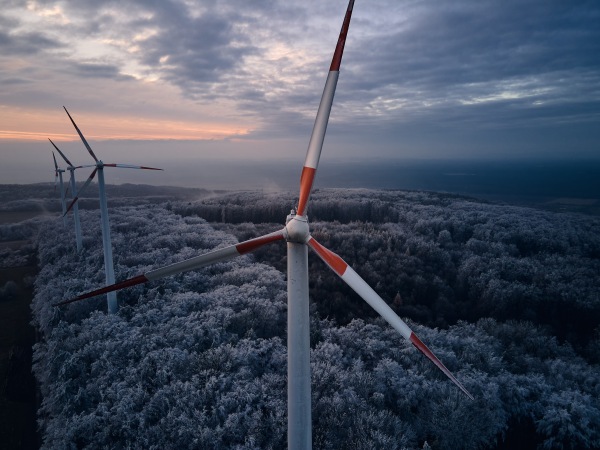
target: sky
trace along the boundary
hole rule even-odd
[[[182,173],[192,180],[204,163],[213,169],[217,160],[242,168],[247,161],[256,164],[282,161],[301,168],[318,104],[346,7],[346,0],[272,0],[52,1],[0,0],[0,183],[27,183],[53,180],[50,137],[76,165],[91,162],[62,107],[66,106],[97,154],[106,163],[132,163],[165,168],[165,173],[118,171],[107,176],[107,182],[143,182],[151,184],[176,184]],[[326,163],[418,159],[435,160],[600,159],[600,1],[496,0],[356,0],[322,158]]]

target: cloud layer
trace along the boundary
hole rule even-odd
[[[39,1],[4,1],[0,21],[0,106],[11,120],[0,126],[0,138],[14,131],[30,137],[47,133],[73,135],[59,108],[65,104],[87,120],[137,123],[142,132],[94,131],[99,138],[144,136],[143,120],[156,130],[146,138],[193,139],[197,125],[198,139],[237,139],[263,141],[286,138],[307,140],[346,5],[339,1],[290,2],[279,0],[90,1]],[[595,130],[600,110],[600,5],[597,1],[509,0],[459,0],[454,2],[377,0],[356,3],[329,132],[339,137],[338,145],[359,152],[367,146],[376,155],[464,156],[491,153],[496,155],[539,154],[593,156],[599,145],[599,132]],[[166,122],[181,125],[180,130],[157,131]]]

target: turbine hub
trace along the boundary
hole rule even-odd
[[[295,210],[292,210],[289,216],[287,216],[286,223],[285,232],[284,232],[286,241],[290,242],[301,243],[306,243],[310,238],[310,234],[309,229],[308,220],[307,216],[303,216],[297,215]]]

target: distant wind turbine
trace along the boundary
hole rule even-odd
[[[76,169],[87,167],[96,167],[92,165],[74,166],[60,149],[56,145],[50,138],[50,142],[67,164],[67,168],[70,173],[70,181],[71,191],[74,199],[77,195],[75,173]],[[79,212],[78,203],[74,203],[72,206],[75,227],[76,244],[77,252],[82,251],[82,236]],[[65,206],[63,209],[63,216],[65,216],[68,210]]]
[[[64,187],[63,178],[63,174],[65,170],[59,167],[56,160],[54,152],[52,152],[53,160],[55,168],[55,190],[56,186],[58,180],[60,180],[60,191],[61,199],[62,215],[63,225],[66,225],[66,216],[65,218],[66,210],[65,191]]]
[[[54,304],[61,305],[195,269],[251,252],[269,243],[283,240],[287,241],[288,323],[288,449],[310,449],[312,445],[311,414],[309,312],[308,246],[345,282],[396,330],[426,356],[455,384],[472,400],[472,396],[465,388],[408,326],[362,278],[339,256],[318,243],[310,233],[306,211],[322,148],[336,86],[354,1],[350,0],[334,54],[314,125],[301,175],[299,201],[296,209],[287,216],[285,227],[278,231],[234,245],[223,248],[171,265],[155,269],[127,280]]]
[[[99,202],[100,203],[101,223],[106,281],[106,285],[115,284],[115,279],[110,232],[104,174],[104,167],[111,167],[151,170],[163,170],[157,168],[125,164],[107,164],[97,158],[87,141],[69,113],[65,106],[63,107],[85,146],[95,162],[94,169],[84,184],[74,197],[67,209],[67,213],[77,202],[79,197],[91,183],[96,174],[98,174]],[[107,293],[108,313],[116,313],[118,310],[118,301],[115,291]]]

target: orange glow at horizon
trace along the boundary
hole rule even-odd
[[[86,138],[94,140],[218,140],[239,138],[252,132],[254,128],[247,124],[206,123],[179,121],[155,118],[121,116],[121,117],[97,114],[77,113],[70,110],[71,114]],[[50,113],[46,111],[0,108],[0,112],[5,117],[0,124],[0,140],[40,141],[50,139],[60,142],[80,140],[78,136],[64,111]]]

